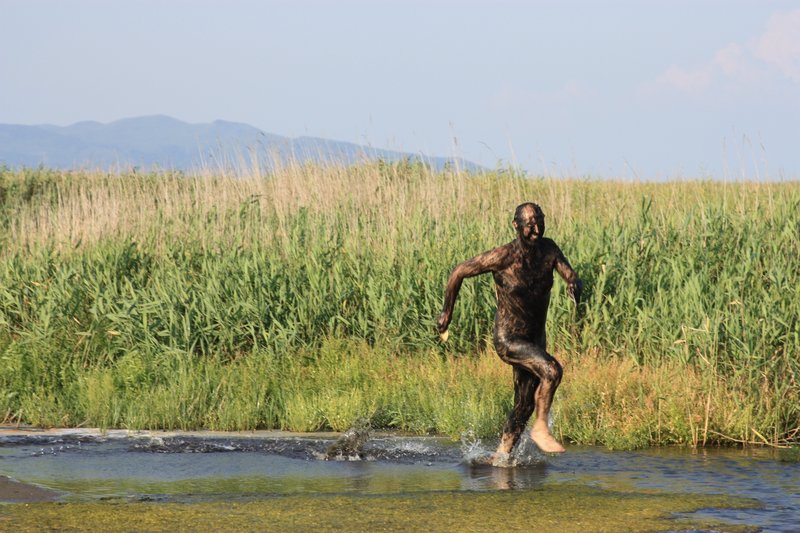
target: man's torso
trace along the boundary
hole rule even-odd
[[[545,325],[551,290],[554,280],[553,272],[558,249],[550,239],[542,239],[536,246],[529,248],[523,247],[516,240],[504,246],[509,256],[502,267],[492,273],[496,284],[497,307],[495,333],[496,338],[522,337],[536,342],[544,338]]]

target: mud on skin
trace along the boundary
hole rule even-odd
[[[508,417],[497,453],[509,454],[518,442],[527,422],[536,410],[536,416],[531,433],[532,440],[545,452],[559,453],[565,450],[551,434],[547,426],[550,409],[555,392],[561,381],[562,368],[559,362],[546,351],[546,320],[555,271],[565,280],[570,295],[578,306],[580,298],[582,282],[554,241],[544,237],[545,217],[541,208],[535,203],[524,203],[517,207],[512,224],[517,234],[514,241],[481,254],[457,265],[450,275],[446,287],[443,310],[438,320],[438,331],[444,336],[452,319],[455,302],[464,279],[491,272],[495,282],[497,305],[495,319],[494,344],[499,357],[514,368],[514,406]]]

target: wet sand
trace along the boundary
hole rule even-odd
[[[19,482],[9,477],[0,475],[0,502],[7,503],[26,503],[55,501],[61,495],[58,492],[25,483]]]

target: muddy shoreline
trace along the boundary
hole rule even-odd
[[[58,492],[27,483],[23,483],[3,475],[0,475],[0,503],[23,503],[46,502],[56,501],[61,494]]]

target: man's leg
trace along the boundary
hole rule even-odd
[[[500,454],[510,454],[520,437],[535,407],[534,393],[539,381],[537,377],[521,366],[513,365],[514,385],[515,394],[513,407],[504,426],[501,440],[496,452],[496,456]]]
[[[522,367],[527,370],[538,379],[538,385],[534,393],[534,398],[537,412],[531,431],[531,438],[542,451],[549,453],[561,453],[565,451],[563,447],[552,435],[549,430],[548,421],[550,410],[555,392],[560,383],[563,371],[559,362],[542,348],[530,342],[518,342],[513,344],[504,359],[511,364]]]
[[[548,425],[549,414],[555,392],[560,383],[563,371],[561,366],[555,358],[546,353],[549,360],[541,368],[542,375],[541,382],[535,393],[538,410],[531,431],[531,438],[542,451],[552,453],[563,453],[566,449],[551,435]]]

